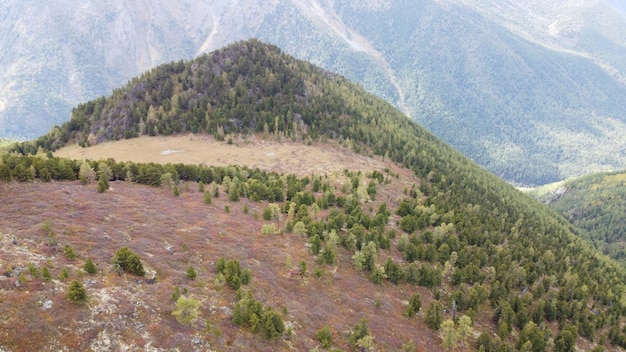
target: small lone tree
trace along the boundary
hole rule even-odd
[[[132,274],[139,276],[145,276],[145,271],[143,265],[139,256],[127,247],[121,247],[116,253],[112,260],[115,267],[114,269],[119,273],[119,270],[124,270]]]
[[[98,193],[104,193],[109,187],[109,181],[105,173],[101,173],[99,178],[98,187],[97,189]]]
[[[91,258],[87,258],[83,266],[83,270],[88,273],[88,274],[93,275],[97,273],[97,269],[96,265],[92,262]]]
[[[316,337],[322,348],[328,349],[332,346],[333,340],[332,332],[329,326],[325,325],[320,329],[316,332]]]
[[[79,282],[75,280],[71,282],[71,283],[68,290],[68,298],[71,302],[76,303],[84,302],[87,300],[87,296],[86,291],[83,285]]]
[[[176,302],[176,309],[172,313],[176,318],[179,323],[183,325],[191,325],[197,319],[200,306],[200,302],[192,298],[187,298],[181,295]]]
[[[191,280],[195,280],[197,276],[197,274],[193,266],[189,266],[187,269],[186,274],[187,278],[188,278]]]
[[[419,293],[415,293],[410,297],[408,306],[406,308],[403,313],[406,316],[410,318],[414,316],[420,311],[421,307],[421,299]]]

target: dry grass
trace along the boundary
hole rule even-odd
[[[205,135],[181,135],[165,137],[144,137],[104,143],[87,148],[82,148],[77,145],[66,146],[53,154],[72,159],[88,159],[95,160],[113,158],[118,161],[127,161],[140,162],[202,164],[219,166],[238,165],[269,171],[302,175],[315,173],[339,171],[346,169],[368,171],[382,168],[383,163],[378,159],[355,154],[336,144],[315,144],[307,146],[300,142],[278,142],[273,139],[266,139],[259,136],[249,136],[234,139],[233,144],[215,141],[212,137]]]

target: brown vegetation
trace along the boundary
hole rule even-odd
[[[410,294],[418,290],[426,307],[432,299],[432,293],[424,288],[406,285],[395,286],[387,282],[377,286],[353,268],[349,253],[340,247],[336,266],[318,265],[306,246],[307,238],[293,234],[261,235],[262,212],[266,204],[247,201],[229,202],[225,194],[206,205],[196,184],[183,185],[181,197],[174,197],[168,190],[114,181],[109,191],[97,194],[95,184],[83,185],[76,182],[29,183],[0,183],[0,201],[2,205],[0,265],[4,268],[26,268],[30,262],[37,268],[48,267],[53,280],[38,279],[24,270],[26,279],[22,286],[15,288],[13,276],[0,278],[2,320],[0,324],[0,345],[14,351],[38,350],[42,348],[84,350],[110,350],[128,346],[145,350],[211,348],[222,350],[308,350],[318,345],[315,332],[327,324],[332,328],[334,345],[346,349],[351,329],[362,318],[367,318],[377,346],[382,350],[397,350],[411,339],[418,349],[431,351],[440,349],[438,335],[426,328],[420,318],[407,319],[402,313]],[[280,312],[292,336],[270,341],[235,326],[231,321],[236,295],[231,288],[216,283],[215,261],[221,257],[238,260],[244,268],[251,269],[253,278],[250,286],[256,299]],[[176,286],[201,302],[200,319],[190,327],[180,325],[172,315],[176,303],[170,296]],[[146,271],[145,278],[115,273],[111,262],[116,250],[128,246],[141,257]],[[411,178],[410,172],[388,166],[402,173],[401,178],[379,188],[378,200],[370,207],[375,210],[382,199],[393,205]],[[75,305],[67,300],[66,292],[72,279],[85,283],[88,299],[87,304]],[[309,268],[303,278],[290,276],[285,263],[289,256],[294,264],[304,260]],[[100,270],[95,276],[88,275],[81,268],[89,256]],[[70,262],[62,252],[63,245],[73,246],[78,258]],[[385,165],[382,161],[351,155],[348,160],[367,160],[370,165]],[[197,280],[186,279],[186,270],[191,265],[197,269]],[[59,280],[58,276],[65,267],[69,272],[69,279]],[[320,159],[309,159],[300,163],[314,165]],[[324,274],[319,278],[312,274],[317,267]],[[293,148],[296,152],[314,147]],[[244,149],[233,145],[223,148]],[[309,156],[324,155],[320,151]]]

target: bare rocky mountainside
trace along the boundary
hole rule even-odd
[[[191,58],[232,42],[253,37],[279,46],[283,51],[345,76],[391,103],[476,162],[510,182],[529,185],[543,184],[590,172],[626,167],[626,62],[626,19],[623,2],[582,0],[556,1],[499,1],[453,0],[387,1],[273,0],[260,2],[247,0],[227,1],[84,1],[79,4],[71,1],[6,0],[0,6],[0,137],[35,138],[68,119],[73,105],[108,93],[139,73],[165,62]]]

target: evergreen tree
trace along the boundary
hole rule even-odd
[[[441,324],[442,342],[442,347],[447,351],[454,349],[456,347],[457,343],[458,336],[453,321],[448,319]]]
[[[105,173],[102,173],[99,178],[97,191],[99,192],[97,193],[103,193],[107,190],[109,189],[109,181]]]
[[[186,276],[191,280],[195,280],[197,276],[197,274],[193,266],[189,266],[186,271]]]
[[[83,270],[89,274],[93,275],[97,273],[97,269],[96,265],[92,262],[91,258],[87,258],[83,266]]]
[[[115,270],[124,270],[132,274],[139,276],[145,276],[145,271],[143,265],[139,256],[127,247],[121,247],[116,253],[111,262],[116,266]]]
[[[68,298],[71,302],[76,303],[78,303],[83,302],[87,300],[87,296],[86,291],[82,283],[79,282],[75,280],[71,282],[71,283],[68,290]]]
[[[443,309],[442,305],[439,301],[435,300],[429,304],[427,310],[426,315],[424,319],[425,322],[428,327],[434,330],[439,330],[442,323],[442,309]]]

